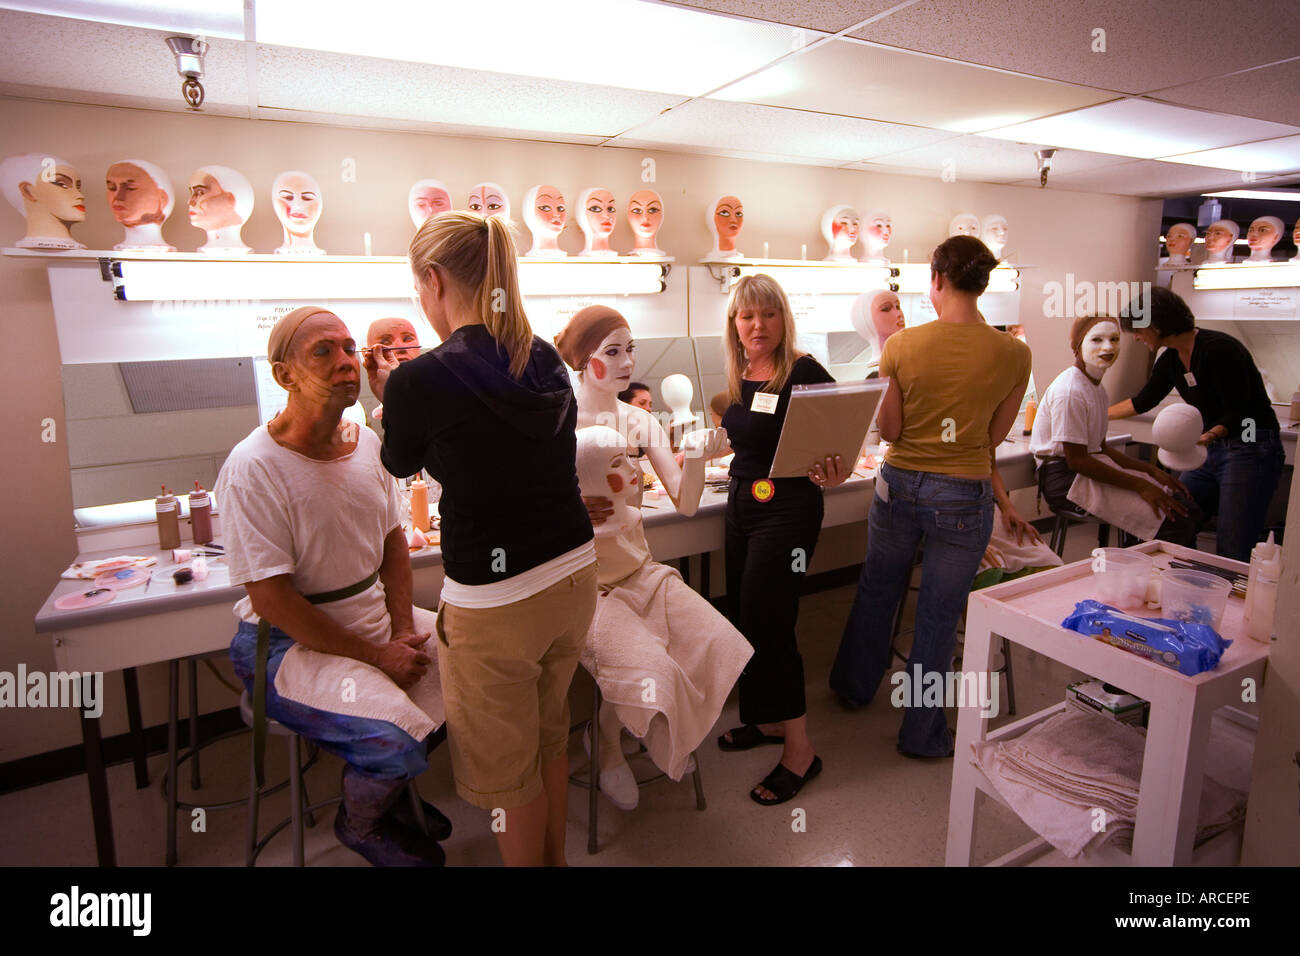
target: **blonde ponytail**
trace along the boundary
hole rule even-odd
[[[518,287],[516,251],[508,223],[498,215],[488,218],[469,212],[453,211],[430,217],[418,230],[409,247],[409,260],[418,282],[435,266],[440,266],[459,286],[474,310],[496,342],[505,350],[509,358],[509,373],[515,380],[522,377],[530,357],[533,335]]]

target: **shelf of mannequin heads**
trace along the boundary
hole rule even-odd
[[[1290,259],[1274,259],[1274,249],[1286,235],[1283,219],[1267,214],[1255,218],[1249,223],[1244,241],[1249,253],[1236,256],[1236,247],[1242,244],[1240,224],[1230,219],[1212,221],[1201,238],[1195,225],[1187,221],[1171,224],[1162,240],[1167,254],[1159,258],[1156,281],[1183,297],[1200,321],[1300,320],[1300,221],[1292,230],[1291,237],[1297,251]]]

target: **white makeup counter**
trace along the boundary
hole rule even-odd
[[[127,554],[157,557],[150,583],[123,590],[108,604],[81,610],[56,610],[56,599],[91,587],[87,580],[61,580],[53,589],[35,618],[35,631],[52,637],[56,668],[65,671],[126,671],[132,732],[139,731],[138,703],[133,699],[134,667],[163,662],[169,663],[169,750],[174,748],[180,661],[226,650],[238,626],[231,608],[244,594],[244,587],[232,585],[222,560],[209,558],[210,573],[206,581],[175,585],[170,553],[158,551],[153,523],[81,534],[79,562]],[[706,490],[695,516],[679,516],[666,497],[643,507],[646,537],[656,560],[665,561],[706,554],[723,548],[726,491]],[[99,863],[116,864],[98,720],[81,718]],[[874,478],[856,475],[842,485],[826,491],[824,528],[865,521],[874,492]],[[435,546],[411,554],[414,600],[418,606],[436,608],[443,580],[441,553]],[[1031,487],[1035,481],[1026,439],[1017,430],[997,451],[1000,470],[1008,489]],[[1130,434],[1116,430],[1109,438],[1122,448]],[[137,752],[137,782],[143,778],[143,750]],[[219,513],[213,521],[218,542],[221,534]],[[169,858],[174,854],[174,835],[168,836]]]

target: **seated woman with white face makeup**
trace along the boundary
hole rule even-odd
[[[595,528],[601,595],[581,659],[600,687],[604,699],[600,714],[599,784],[602,791],[618,808],[633,809],[638,803],[637,783],[620,748],[620,725],[642,740],[653,762],[674,781],[695,769],[693,754],[716,721],[730,691],[753,652],[748,642],[709,602],[686,584],[676,570],[652,559],[637,504],[641,473],[626,455],[626,439],[615,429],[599,425],[577,430],[577,468],[583,496],[612,500],[610,515]]]
[[[1070,331],[1070,345],[1076,360],[1053,380],[1040,400],[1029,445],[1037,461],[1039,489],[1053,512],[1083,518],[1092,516],[1142,537],[1154,537],[1194,548],[1201,514],[1180,482],[1156,466],[1127,455],[1106,443],[1109,400],[1101,379],[1119,356],[1121,340],[1119,322],[1103,315],[1075,318]],[[1104,485],[1104,505],[1094,507],[1101,514],[1092,514],[1070,496],[1086,500],[1084,489],[1075,490],[1077,475]],[[1165,489],[1176,489],[1181,497],[1176,497]]]

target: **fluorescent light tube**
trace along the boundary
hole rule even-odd
[[[777,281],[788,294],[860,294],[868,291],[887,289],[892,280],[889,268],[881,266],[829,264],[825,266],[807,264],[789,265],[771,264],[737,264],[738,275],[734,276],[730,285],[744,275],[767,274]]]
[[[1274,264],[1227,264],[1197,268],[1193,274],[1193,289],[1200,291],[1294,287],[1300,286],[1300,264],[1282,262]]]

